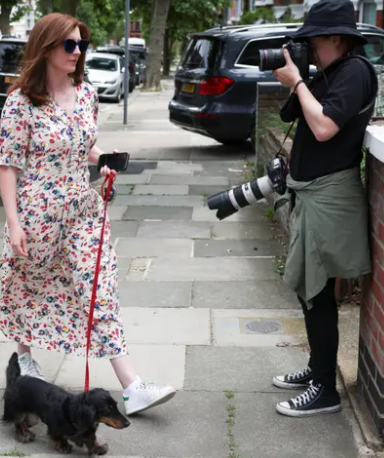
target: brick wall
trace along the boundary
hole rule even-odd
[[[360,331],[359,359],[358,366],[358,391],[363,397],[376,426],[380,432],[384,429],[384,164],[371,155],[368,155],[367,168],[367,185],[369,198],[373,272],[363,281],[363,286],[361,306]]]

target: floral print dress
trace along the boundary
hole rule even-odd
[[[0,329],[9,338],[19,343],[29,346],[84,356],[86,351],[86,335],[95,266],[103,219],[103,203],[99,193],[90,186],[88,166],[88,157],[97,137],[98,96],[92,86],[84,83],[76,87],[76,100],[74,112],[70,115],[52,99],[45,106],[35,107],[18,89],[9,95],[2,113],[0,141],[0,166],[11,166],[19,169],[17,188],[17,209],[20,223],[26,234],[28,258],[16,256],[10,246],[9,227],[5,224],[3,252],[0,261]],[[91,341],[90,356],[116,358],[127,353],[118,298],[117,259],[110,238],[110,224],[107,220],[105,233]]]

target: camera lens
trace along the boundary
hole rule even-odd
[[[264,49],[259,51],[260,57],[260,71],[275,70],[284,67],[286,63],[284,55],[282,49]]]

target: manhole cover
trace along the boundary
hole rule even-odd
[[[262,320],[258,321],[253,321],[246,323],[245,327],[251,332],[256,333],[269,333],[276,332],[282,329],[281,323],[277,321],[267,320]]]

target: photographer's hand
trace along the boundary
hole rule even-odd
[[[283,67],[274,71],[273,70],[273,74],[276,78],[283,86],[288,88],[292,88],[302,79],[299,71],[297,67],[292,60],[288,50],[284,49],[283,51],[286,62],[286,65]]]

